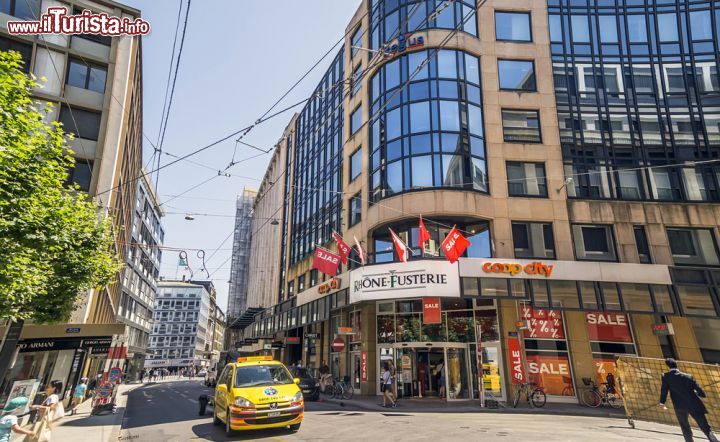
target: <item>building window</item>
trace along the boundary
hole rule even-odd
[[[350,127],[350,132],[352,136],[361,128],[362,124],[362,107],[358,106],[351,114]]]
[[[39,20],[40,0],[4,0],[0,2],[0,12],[4,13],[23,20]]]
[[[536,91],[536,81],[534,69],[534,62],[526,60],[498,60],[498,66],[499,86],[501,90],[532,91]]]
[[[0,37],[0,51],[15,51],[19,52],[23,61],[22,70],[26,73],[30,72],[30,66],[32,57],[32,53],[33,49],[31,44],[27,44],[3,37]],[[0,1],[0,5],[4,4]]]
[[[113,38],[109,36],[105,36],[97,34],[74,34],[72,38],[80,38],[86,40],[92,41],[99,44],[106,46],[110,46]],[[76,7],[74,10],[74,15],[80,15],[85,8]],[[25,1],[23,0],[16,0],[19,1]]]
[[[539,115],[539,111],[510,110],[502,109],[502,119],[504,139],[505,142],[537,143],[541,143],[541,137]]]
[[[519,222],[512,222],[512,232],[515,258],[555,259],[554,237],[551,223]]]
[[[682,285],[676,284],[676,288],[679,301],[685,315],[692,315],[717,317],[713,301],[710,287],[689,285]]]
[[[536,163],[507,162],[508,190],[510,196],[523,197],[547,197],[547,188],[544,164]]]
[[[76,158],[73,166],[68,169],[68,176],[65,185],[68,186],[72,184],[78,184],[80,191],[89,192],[92,175],[93,161],[80,158]]]
[[[361,220],[361,210],[362,206],[361,191],[354,196],[350,200],[349,205],[349,209],[350,213],[349,216],[349,225],[352,226],[360,222]]]
[[[303,274],[298,277],[298,293],[302,293],[305,289],[305,275]]]
[[[65,132],[74,134],[76,138],[80,138],[92,140],[97,140],[99,136],[101,118],[102,114],[98,112],[87,111],[75,107],[71,109],[63,104],[60,110],[59,122],[63,124],[63,128]]]
[[[358,148],[356,151],[351,154],[350,159],[349,165],[350,169],[349,172],[349,176],[350,182],[354,181],[361,174],[362,170],[362,148]]]
[[[529,12],[513,12],[495,11],[495,18],[496,40],[501,41],[528,42],[532,42],[531,21],[531,16]]]
[[[675,265],[719,265],[720,261],[718,257],[718,252],[713,233],[711,229],[669,228],[667,230],[669,244]]]
[[[308,289],[309,288],[316,286],[318,282],[318,270],[313,268],[310,272]]]
[[[362,78],[363,70],[361,64],[354,69],[352,76],[351,96],[355,96],[361,90],[362,84]]]
[[[66,79],[68,85],[101,93],[104,93],[105,89],[107,70],[106,68],[93,65],[89,65],[71,58],[69,62],[67,81]]]
[[[361,26],[357,28],[352,37],[351,44],[352,45],[351,50],[351,58],[355,57],[356,55],[362,47],[362,37],[363,35],[362,28]]]
[[[604,261],[617,261],[612,230],[611,226],[601,225],[573,225],[572,227],[575,252],[577,260]]]
[[[633,228],[636,245],[639,258],[639,262],[644,264],[648,264],[652,263],[649,247],[649,245],[645,229],[643,226],[634,226]]]
[[[288,284],[288,288],[287,290],[289,299],[295,295],[294,288],[294,281],[290,281]]]

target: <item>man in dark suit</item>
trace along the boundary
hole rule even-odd
[[[671,369],[662,376],[662,383],[660,399],[660,406],[667,411],[665,404],[669,391],[679,424],[686,442],[693,442],[692,430],[688,419],[688,415],[692,416],[709,441],[714,442],[718,442],[717,438],[710,427],[706,417],[707,410],[701,398],[706,397],[706,394],[691,375],[681,372],[677,367],[677,362],[671,358],[665,359],[665,363]]]

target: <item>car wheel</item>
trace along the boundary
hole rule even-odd
[[[217,409],[215,408],[213,412],[213,424],[217,426],[218,426],[222,425],[222,421],[217,417]]]
[[[297,423],[297,424],[290,425],[289,427],[292,432],[296,432],[300,429],[301,423]]]
[[[230,418],[229,413],[230,412],[226,413],[225,432],[227,437],[233,436],[235,433],[235,431],[231,429],[230,424]]]

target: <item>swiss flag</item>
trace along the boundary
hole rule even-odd
[[[399,237],[395,233],[392,229],[389,229],[400,261],[403,262],[408,262],[408,251],[407,247]]]
[[[312,268],[316,269],[325,274],[330,276],[334,276],[337,274],[337,270],[341,260],[340,256],[320,247],[316,247],[314,255]]]
[[[337,245],[339,254],[343,264],[347,264],[349,255],[352,248],[344,241],[340,235],[333,231],[332,235]]]
[[[456,262],[459,258],[470,245],[470,241],[465,238],[454,226],[442,243],[442,247],[448,260],[452,263]]]
[[[423,220],[421,216],[420,215],[419,228],[419,237],[418,239],[419,243],[418,245],[421,250],[424,250],[425,243],[431,239],[431,237],[423,222]]]

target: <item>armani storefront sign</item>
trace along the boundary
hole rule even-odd
[[[407,262],[363,267],[352,271],[350,277],[350,303],[371,300],[432,296],[441,297],[460,297],[459,275],[457,264],[452,264],[446,261],[432,260],[420,260]]]

